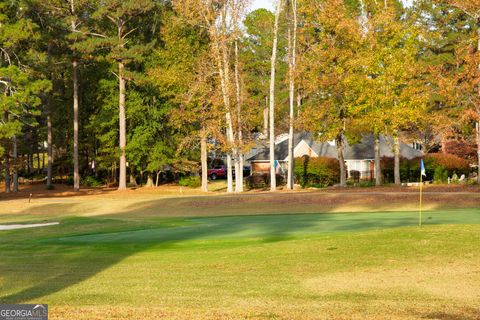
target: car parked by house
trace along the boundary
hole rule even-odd
[[[227,170],[226,166],[222,165],[217,165],[219,166],[214,166],[213,168],[209,169],[207,174],[208,176],[211,180],[215,180],[221,178],[227,178]],[[244,165],[243,170],[243,176],[246,177],[250,175],[250,167]],[[232,172],[234,178],[235,176],[235,171],[232,167]]]
[[[219,178],[226,178],[227,176],[227,171],[226,166],[222,165],[217,165],[219,166],[214,166],[213,168],[209,169],[207,174],[208,176],[211,180],[215,180]]]

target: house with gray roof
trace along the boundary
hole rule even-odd
[[[347,143],[344,152],[344,156],[349,176],[351,170],[356,170],[360,172],[362,178],[366,179],[375,177],[374,166],[374,138],[373,134],[369,134],[362,137],[359,143],[351,145]],[[305,156],[314,157],[329,157],[338,159],[335,141],[321,142],[313,138],[311,133],[303,133],[298,133],[294,135],[294,158]],[[255,147],[245,159],[250,163],[252,173],[257,172],[268,173],[270,168],[269,155],[269,147],[260,143]],[[279,163],[285,173],[288,159],[288,135],[282,135],[283,138],[277,140],[275,146],[275,158]],[[382,135],[380,137],[380,157],[393,158],[393,139]],[[411,159],[423,156],[423,152],[415,149],[406,143],[400,142],[400,156],[407,159]]]

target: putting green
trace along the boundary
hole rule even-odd
[[[182,219],[179,225],[171,227],[162,226],[155,228],[117,232],[111,232],[65,237],[59,238],[60,242],[73,243],[155,243],[196,240],[252,238],[293,238],[328,233],[336,233],[390,228],[408,226],[416,226],[418,222],[418,212],[382,212],[376,213],[306,214],[237,216]],[[480,210],[463,209],[443,211],[423,212],[423,225],[454,224],[480,224]]]

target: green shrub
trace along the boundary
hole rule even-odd
[[[73,176],[69,175],[66,180],[65,182],[68,186],[72,186],[74,185],[74,181]]]
[[[469,162],[466,160],[451,154],[435,153],[437,154],[427,154],[424,159],[427,178],[432,177],[435,182],[446,182],[450,176],[451,177],[455,174],[460,177],[463,173],[466,177],[470,173],[470,169]]]
[[[201,180],[199,176],[182,176],[179,181],[179,185],[182,186],[188,187],[197,188],[201,186]]]
[[[476,185],[478,184],[476,179],[466,179],[466,185],[473,186],[471,185]]]
[[[383,178],[384,183],[390,183],[394,182],[394,158],[381,157],[381,166]],[[402,163],[403,159],[400,159],[400,163]]]
[[[426,177],[423,177],[424,180],[432,180],[436,182],[446,182],[455,172],[459,177],[463,174],[468,176],[470,169],[468,161],[451,154],[438,154],[427,154],[424,158]],[[400,172],[401,180],[405,182],[418,182],[420,178],[420,164],[421,158],[415,158],[410,160],[402,158],[400,160]],[[386,182],[393,182],[393,159],[382,159],[382,168],[384,176]]]
[[[254,173],[247,177],[247,185],[249,189],[256,189],[265,188],[268,186],[269,182],[269,178],[268,174],[260,173]]]
[[[440,167],[436,167],[434,170],[433,180],[436,182],[440,182],[444,181],[445,171],[445,169],[444,168],[439,166]],[[448,171],[447,174],[448,176]]]
[[[92,187],[98,187],[103,185],[103,182],[93,176],[84,176],[86,177],[82,177],[82,179],[81,184],[85,186]]]
[[[246,181],[248,189],[262,189],[266,188],[270,186],[271,179],[269,173],[260,173],[256,172],[258,173],[254,173],[247,177]],[[279,174],[276,174],[276,182],[277,186],[285,184],[285,180],[283,175]]]
[[[420,164],[421,158],[415,158],[410,160],[401,158],[403,159],[400,159],[400,172],[401,180],[404,182],[418,182],[420,178]],[[430,180],[433,175],[433,172],[431,172],[426,168],[427,179],[425,180]],[[430,177],[430,179],[427,178]]]
[[[314,186],[319,187],[319,186],[324,187],[331,186],[340,181],[340,174],[339,161],[333,158],[323,157],[312,158],[307,156],[299,158],[295,158],[295,169],[294,167],[295,180],[300,183],[302,187]]]
[[[400,156],[400,178],[402,182],[418,182],[420,178],[420,164],[421,158],[416,158],[409,160]],[[394,158],[385,158],[387,157],[381,159],[381,165],[383,177],[383,181],[386,183],[394,183]],[[426,168],[427,177],[433,177],[433,168],[430,173],[429,168]]]
[[[364,188],[375,187],[376,185],[374,180],[370,181],[371,180],[361,180],[359,184],[360,187]]]

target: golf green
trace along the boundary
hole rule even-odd
[[[73,243],[158,243],[174,241],[244,238],[292,238],[330,233],[337,233],[410,226],[418,226],[418,212],[383,212],[379,213],[352,213],[318,214],[263,215],[216,217],[179,219],[179,225],[171,227],[152,227],[146,229],[117,232],[97,233],[58,238],[58,242]],[[440,224],[475,224],[480,223],[480,210],[464,209],[442,211],[424,212],[422,218],[424,226]]]

